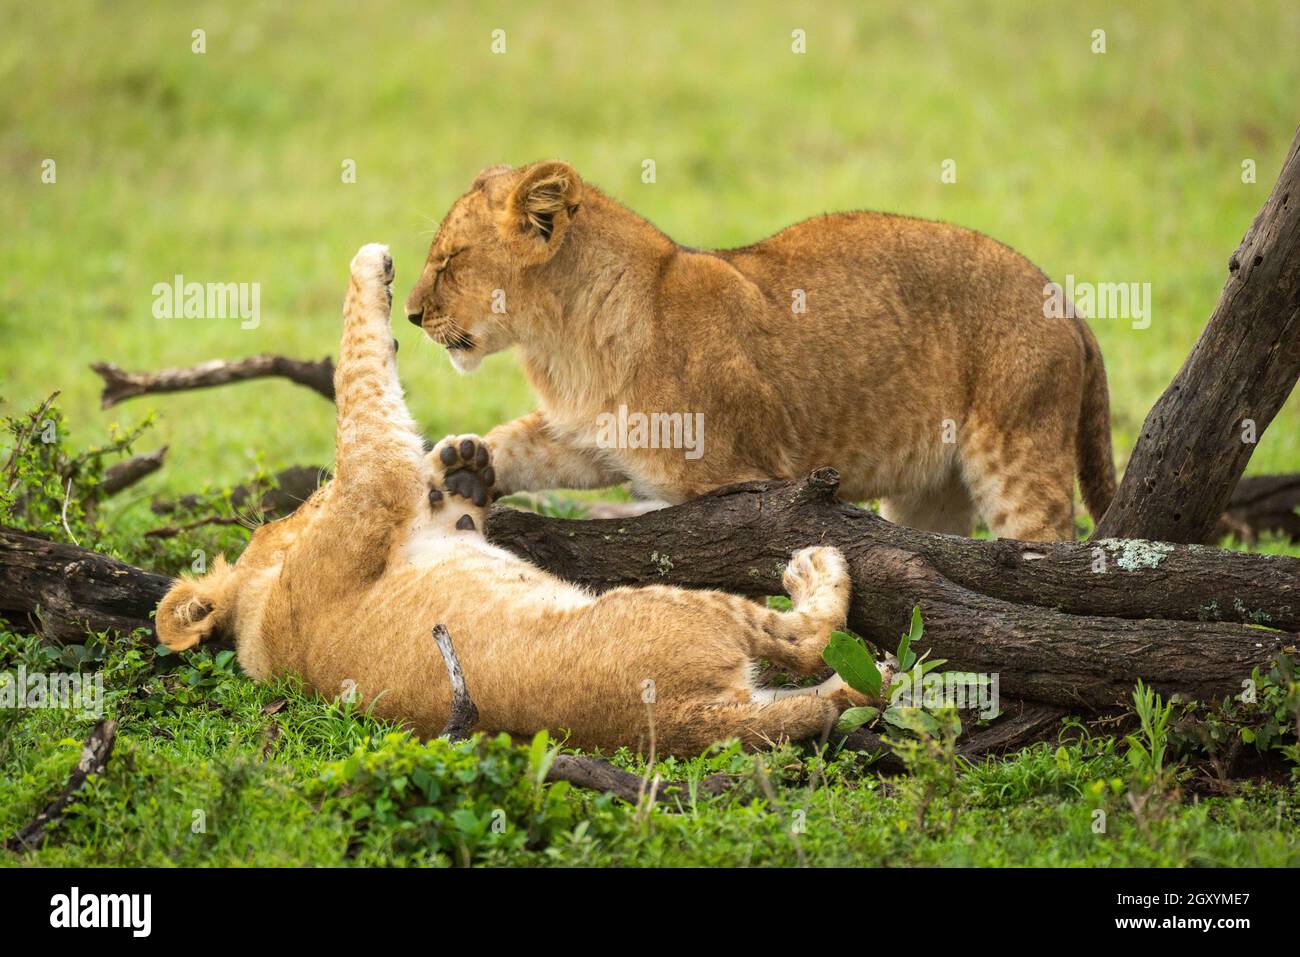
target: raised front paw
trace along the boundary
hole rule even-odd
[[[434,470],[435,479],[429,497],[434,508],[441,504],[445,493],[467,499],[476,506],[483,507],[493,498],[495,476],[488,447],[481,437],[471,434],[446,437],[436,445],[430,455]]]
[[[386,244],[371,243],[362,247],[353,258],[350,268],[353,283],[362,296],[374,298],[376,302],[385,303],[391,307],[392,293],[391,285],[395,274],[392,257]]]

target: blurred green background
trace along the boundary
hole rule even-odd
[[[111,421],[129,425],[157,408],[162,425],[139,449],[170,443],[169,465],[142,489],[186,489],[244,478],[258,454],[269,467],[332,460],[332,405],[282,380],[140,399],[101,413],[91,361],[108,360],[133,370],[270,351],[309,359],[335,353],[348,260],[364,241],[391,243],[400,302],[416,277],[436,223],[483,165],[558,157],[689,246],[743,245],[819,212],[866,207],[946,220],[982,230],[1020,250],[1056,279],[1152,283],[1153,324],[1140,331],[1125,320],[1094,321],[1110,374],[1117,454],[1122,464],[1151,405],[1176,371],[1216,303],[1231,253],[1272,186],[1295,128],[1300,4],[1146,3],[542,4],[324,3],[300,4],[72,2],[25,4],[4,0],[0,46],[0,393],[10,414],[59,387],[77,443],[98,441]],[[414,412],[430,434],[485,430],[532,405],[513,355],[494,356],[475,377],[457,377],[441,352],[398,317],[402,373]],[[154,319],[152,286],[179,273],[191,281],[261,283],[261,326],[245,331],[236,319]],[[1251,472],[1300,470],[1300,397],[1294,397],[1256,450]],[[940,162],[956,159],[958,182],[940,183]],[[41,183],[43,160],[57,161],[57,183]],[[1258,163],[1258,183],[1241,182],[1244,159]],[[641,182],[642,160],[656,161],[657,183]],[[791,52],[794,29],[806,31],[806,54]],[[206,30],[206,53],[192,53],[193,30]],[[492,31],[505,30],[506,53],[492,53]],[[1106,30],[1106,53],[1091,52],[1096,29]],[[342,164],[355,160],[356,183],[342,183]]]

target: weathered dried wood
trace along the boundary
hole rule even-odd
[[[452,692],[451,710],[447,721],[440,734],[453,742],[467,738],[479,718],[478,711],[469,693],[463,671],[455,651],[448,631],[444,625],[438,624],[433,627],[432,633],[447,670]]]
[[[801,482],[747,483],[714,492],[680,506],[627,519],[570,521],[494,507],[486,529],[491,540],[569,580],[600,590],[620,585],[659,582],[760,596],[781,593],[781,571],[792,550],[811,544],[835,544],[846,553],[854,583],[850,625],[881,646],[892,647],[916,604],[926,620],[925,646],[963,669],[1000,673],[1002,694],[1066,707],[1105,708],[1124,700],[1138,677],[1165,692],[1210,699],[1236,692],[1254,665],[1266,662],[1294,635],[1300,615],[1300,559],[1140,542],[1038,543],[978,541],[926,533],[895,525],[836,499],[836,472],[823,468]],[[82,620],[111,627],[145,625],[168,580],[156,575],[134,582],[135,569],[79,549],[12,532],[0,532],[2,606],[30,612],[39,603],[48,626],[66,631]]]
[[[626,802],[636,805],[641,799],[662,800],[666,798],[687,799],[690,789],[686,782],[662,781],[654,788],[640,777],[602,760],[581,755],[561,754],[555,756],[546,778],[549,782],[566,781],[578,787],[612,794]],[[709,796],[721,793],[735,783],[731,775],[715,774],[701,779],[696,790],[697,795]]]
[[[964,758],[973,759],[1019,749],[1041,741],[1054,740],[1067,713],[1064,709],[1036,703],[1013,702],[1009,709],[989,726],[970,733],[964,731],[957,743],[957,753]],[[888,773],[900,773],[906,770],[904,764],[891,750],[881,735],[873,731],[862,729],[843,736],[837,745],[846,749],[867,752],[880,752],[874,767]]]
[[[38,634],[62,641],[82,641],[88,629],[94,631],[113,630],[127,636],[140,627],[153,631],[152,614],[172,580],[76,546],[54,542],[41,536],[0,526],[0,616],[16,622],[30,620]]]
[[[185,368],[168,368],[138,373],[126,372],[114,364],[105,362],[94,363],[90,366],[105,381],[101,396],[101,407],[108,408],[127,399],[148,394],[165,393],[211,387],[265,377],[282,377],[312,390],[333,402],[334,396],[333,380],[334,366],[332,358],[326,357],[318,361],[302,360],[271,354],[263,354],[237,360],[214,360]]]
[[[105,720],[97,724],[84,744],[78,763],[73,770],[63,791],[40,812],[34,820],[4,842],[4,849],[15,853],[37,848],[44,842],[49,826],[60,819],[68,806],[74,801],[90,776],[101,773],[107,765],[114,747],[117,729],[117,721]]]
[[[1095,538],[1144,538],[1170,542],[1202,542],[1212,533],[1257,443],[1300,377],[1300,134],[1299,130],[1274,188],[1228,264],[1229,277],[1212,316],[1187,360],[1147,417],[1117,494],[1096,528]]]
[[[168,447],[164,446],[155,451],[138,455],[110,467],[105,471],[101,487],[103,494],[110,496],[119,492],[157,471],[162,467]]]
[[[273,488],[268,489],[261,483],[237,485],[230,489],[230,504],[241,512],[247,512],[251,505],[267,521],[284,517],[292,513],[323,483],[329,481],[330,473],[325,467],[300,465],[284,468],[272,477]],[[205,498],[197,493],[184,495],[175,500],[155,499],[150,507],[155,514],[164,515],[173,513],[180,509],[195,509]]]

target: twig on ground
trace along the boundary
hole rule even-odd
[[[36,848],[44,841],[48,827],[61,818],[66,809],[76,798],[90,776],[101,773],[107,765],[113,751],[118,724],[113,720],[105,720],[98,723],[83,746],[80,759],[72,772],[64,789],[55,799],[42,810],[32,822],[4,842],[4,850],[19,852]]]

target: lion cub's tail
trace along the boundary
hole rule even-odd
[[[1098,343],[1086,322],[1079,321],[1084,350],[1084,380],[1076,442],[1078,476],[1084,502],[1094,521],[1100,521],[1116,492],[1116,477],[1112,446],[1107,378]]]

